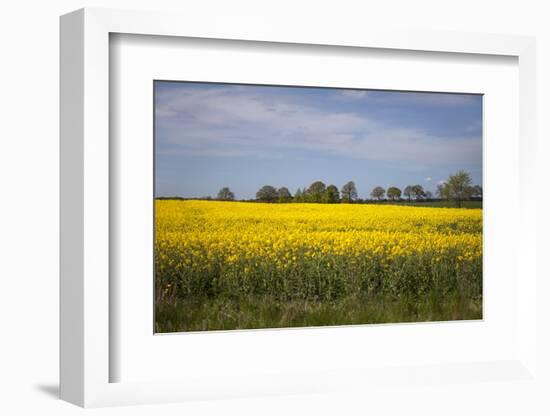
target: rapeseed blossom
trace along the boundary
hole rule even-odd
[[[332,298],[358,291],[388,290],[395,292],[415,293],[440,283],[435,280],[444,278],[446,287],[462,285],[465,280],[480,287],[482,251],[482,213],[480,209],[429,208],[390,205],[334,204],[270,204],[237,202],[160,200],[156,202],[155,238],[157,293],[166,293],[166,288],[177,291],[179,297],[200,292],[211,293],[226,292],[283,295],[287,297],[321,297]]]

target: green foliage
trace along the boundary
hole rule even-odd
[[[391,187],[389,187],[387,191],[387,197],[392,200],[399,200],[401,196],[402,191],[398,188],[393,186]]]
[[[156,332],[172,332],[266,328],[294,327],[388,323],[482,319],[482,299],[471,299],[457,295],[448,296],[443,299],[437,297],[437,292],[420,298],[400,297],[385,297],[351,296],[330,302],[310,301],[298,301],[284,302],[267,297],[253,297],[245,299],[199,299],[180,301],[174,304],[161,303],[156,305]]]
[[[301,190],[299,189],[300,196],[298,200],[295,200],[295,202],[311,202],[310,197],[311,196],[307,193],[307,189],[306,188],[302,188]]]
[[[471,176],[469,173],[463,170],[459,170],[456,174],[450,175],[445,185],[445,192],[449,199],[455,202],[458,207],[462,206],[463,202],[470,199],[476,191],[474,189],[471,184],[472,183]],[[479,187],[479,191],[481,194],[481,187]]]
[[[227,187],[223,187],[218,193],[217,199],[223,201],[233,201],[235,198],[235,196],[233,192]]]
[[[308,196],[309,201],[307,202],[311,202],[318,203],[323,202],[326,189],[326,185],[322,182],[320,181],[316,181],[311,184],[308,189],[306,193]]]
[[[373,203],[385,205],[395,205],[412,206],[419,207],[442,208],[456,208],[456,204],[452,201],[444,200],[430,200],[432,201],[424,200],[416,201],[400,200],[395,201],[374,201]],[[480,200],[476,201],[463,201],[461,208],[468,209],[481,209],[483,204]]]
[[[422,185],[416,184],[418,185],[413,185],[411,188],[411,195],[414,199],[419,200],[425,199],[426,195],[425,191]]]
[[[472,186],[471,174],[463,170],[459,170],[456,174],[450,175],[447,181],[437,185],[436,196],[444,200],[451,201],[458,207],[464,207],[467,201],[473,198],[481,201],[483,194],[482,186],[478,185]]]
[[[291,202],[292,200],[292,196],[289,190],[285,187],[280,187],[277,192],[278,196],[278,202],[283,203]]]
[[[451,257],[445,261],[434,263],[431,253],[402,259],[389,264],[381,257],[366,259],[360,262],[350,263],[345,258],[327,257],[302,266],[300,270],[289,270],[288,275],[282,276],[273,269],[258,270],[256,274],[245,276],[228,272],[223,276],[196,276],[185,285],[185,280],[175,284],[170,296],[157,297],[156,325],[159,332],[294,326],[359,324],[383,322],[396,322],[459,319],[480,319],[482,298],[482,259],[469,262],[460,262]],[[157,287],[163,287],[162,279],[157,275]]]
[[[385,193],[385,189],[380,186],[377,186],[372,190],[371,195],[372,198],[380,200],[383,198],[384,198]]]
[[[449,200],[449,197],[447,184],[446,182],[442,182],[437,185],[436,194],[437,197],[444,200]]]
[[[413,195],[412,186],[408,185],[409,186],[406,186],[403,192],[403,194],[410,202],[411,200]]]
[[[323,202],[330,203],[339,203],[340,201],[340,195],[338,189],[335,185],[329,185],[326,189]]]
[[[370,195],[372,200],[359,200],[356,186],[353,181],[347,182],[340,190],[334,185],[327,186],[321,181],[315,181],[307,188],[298,188],[293,197],[287,187],[276,188],[269,185],[263,186],[256,194],[256,200],[261,202],[298,203],[349,203],[353,202],[370,203],[374,200],[382,202],[385,197],[394,202],[400,201],[402,195],[410,202],[420,202],[433,199],[433,195],[429,190],[425,190],[423,186],[419,184],[405,186],[403,192],[398,187],[392,186],[386,190],[380,186],[375,186]],[[453,201],[456,206],[461,207],[465,205],[465,201],[473,199],[480,201],[482,197],[482,187],[478,185],[472,186],[470,173],[462,170],[453,175],[450,175],[448,180],[438,184],[435,193],[436,198],[446,201]],[[234,200],[234,195],[227,186],[219,191],[217,199],[222,200]],[[184,199],[186,198],[171,197],[167,199]],[[195,199],[205,199],[209,197]]]
[[[221,269],[213,268],[211,270],[182,275],[180,270],[160,269],[156,272],[157,300],[170,302],[174,299],[219,298],[248,299],[248,297],[265,296],[282,301],[305,300],[314,301],[332,301],[353,295],[390,296],[406,296],[417,298],[436,291],[442,295],[452,293],[476,297],[481,296],[482,284],[482,258],[478,257],[471,260],[459,259],[462,253],[449,251],[444,258],[435,259],[439,254],[429,252],[387,260],[385,254],[374,255],[357,258],[352,261],[346,256],[328,254],[318,258],[312,258],[284,271],[277,268],[278,264],[257,260],[259,265],[245,275],[240,271],[241,263]],[[172,292],[166,297],[163,289],[169,286]]]
[[[341,190],[341,198],[342,202],[347,203],[352,203],[350,202],[356,201],[358,196],[357,189],[354,182],[350,181],[344,185]]]
[[[279,196],[277,191],[274,187],[269,185],[264,185],[256,194],[256,199],[263,202],[274,202],[278,200]]]

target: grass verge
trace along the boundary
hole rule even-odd
[[[482,319],[482,299],[472,299],[456,295],[444,298],[434,295],[419,298],[363,297],[352,296],[332,301],[283,301],[261,297],[250,297],[246,299],[206,299],[182,300],[172,304],[159,303],[156,307],[156,332],[164,333],[169,332],[271,328],[390,323],[462,320]]]

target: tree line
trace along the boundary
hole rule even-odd
[[[293,196],[288,189],[284,187],[277,189],[275,187],[268,185],[263,186],[256,194],[256,200],[263,202],[273,202],[286,203],[290,202],[301,203],[341,203],[339,202],[350,203],[356,201],[358,197],[357,190],[355,183],[351,181],[342,186],[340,190],[334,185],[330,185],[326,186],[322,181],[316,181],[306,188],[299,188]]]
[[[355,182],[350,181],[343,185],[340,190],[334,185],[326,185],[321,181],[315,181],[309,187],[298,188],[293,196],[287,187],[276,188],[270,185],[264,185],[257,191],[255,201],[271,203],[342,203],[365,202],[359,198]],[[472,184],[471,174],[466,171],[460,169],[457,173],[450,175],[447,181],[442,182],[437,185],[436,198],[443,200],[454,201],[458,207],[462,207],[464,201],[482,198],[482,186]],[[431,200],[435,197],[420,184],[406,186],[403,190],[395,186],[391,186],[387,190],[380,186],[374,187],[370,194],[373,201],[420,201]],[[235,201],[235,195],[227,186],[218,191],[217,199],[223,201]]]

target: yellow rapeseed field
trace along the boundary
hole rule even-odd
[[[234,202],[157,200],[155,209],[156,291],[157,301],[169,302],[188,297],[243,296],[268,296],[279,299],[332,300],[355,294],[389,294],[393,296],[417,296],[436,291],[442,295],[459,291],[470,296],[481,296],[482,244],[482,209],[430,208],[384,205],[342,204],[274,204]]]

